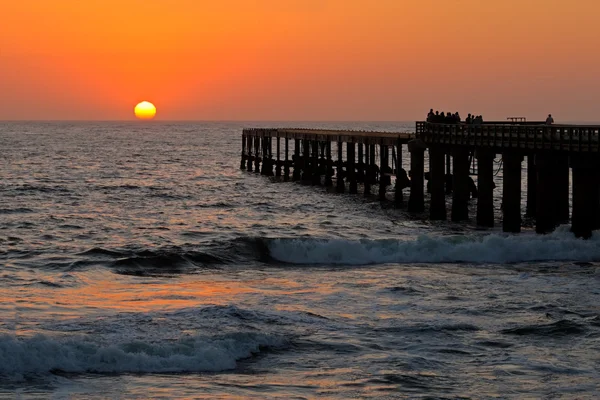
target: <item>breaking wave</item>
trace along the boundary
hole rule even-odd
[[[101,344],[80,338],[56,339],[40,335],[23,339],[8,335],[0,336],[0,376],[10,380],[20,380],[35,376],[57,373],[170,373],[197,372],[214,372],[234,369],[238,360],[252,356],[267,348],[280,346],[284,344],[282,339],[275,335],[239,332],[216,337],[192,337],[176,341],[165,341],[157,343],[134,341],[121,344]]]
[[[596,232],[590,240],[577,239],[566,227],[561,227],[549,235],[524,234],[518,235],[494,234],[476,234],[445,236],[422,235],[413,240],[387,239],[364,239],[356,240],[313,238],[309,237],[287,238],[244,237],[214,241],[197,245],[171,246],[156,248],[143,248],[139,250],[94,248],[74,255],[77,259],[69,259],[62,263],[44,263],[45,268],[72,270],[98,265],[105,265],[117,273],[127,275],[156,276],[191,273],[203,269],[220,269],[228,265],[243,266],[263,262],[273,264],[283,263],[302,265],[365,265],[395,263],[455,263],[500,264],[552,261],[587,262],[600,261],[600,232]]]
[[[460,262],[501,264],[509,263],[556,260],[561,261],[600,261],[600,232],[595,232],[592,238],[588,240],[577,239],[566,227],[561,227],[553,233],[548,235],[525,234],[515,235],[491,234],[487,235],[435,236],[423,235],[412,241],[397,240],[393,239],[375,240],[310,239],[276,239],[266,240],[270,258],[278,261],[294,264],[327,264],[362,265],[386,263],[456,263]]]

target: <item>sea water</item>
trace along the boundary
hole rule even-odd
[[[412,215],[364,195],[335,194],[322,187],[282,181],[239,169],[242,127],[298,126],[396,131],[414,130],[414,123],[212,123],[0,122],[0,398],[115,398],[134,399],[157,398],[594,398],[598,396],[600,331],[600,234],[586,241],[575,239],[566,225],[549,235],[537,236],[526,222],[523,234],[504,235],[499,228],[478,231],[472,223],[429,222],[425,215]],[[501,217],[501,170],[496,178],[495,201],[497,219]]]

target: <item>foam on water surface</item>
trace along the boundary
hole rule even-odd
[[[596,232],[590,240],[577,239],[566,227],[561,227],[551,234],[547,235],[524,234],[518,235],[491,234],[485,235],[470,234],[455,236],[434,236],[422,235],[412,241],[388,239],[378,240],[306,239],[275,239],[268,242],[270,256],[279,261],[295,264],[315,264],[362,265],[386,263],[487,263],[497,264],[553,260],[557,261],[600,261],[600,233]]]
[[[156,343],[148,341],[126,341],[122,343],[102,344],[83,337],[56,338],[40,335],[28,338],[22,338],[6,335],[0,336],[0,376],[9,380],[20,380],[37,375],[44,375],[55,372],[78,373],[167,373],[221,371],[236,368],[236,361],[260,352],[262,348],[281,345],[282,341],[280,337],[259,333],[239,332],[218,337],[191,337],[173,341],[164,341]]]

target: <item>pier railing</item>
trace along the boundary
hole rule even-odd
[[[290,139],[325,142],[334,142],[355,143],[371,145],[375,144],[392,146],[397,144],[399,141],[404,144],[415,138],[415,134],[410,132],[390,132],[374,131],[346,130],[340,129],[336,130],[320,129],[290,128],[247,128],[243,130],[243,137],[274,138]]]
[[[519,123],[449,124],[421,122],[416,122],[416,136],[428,144],[438,144],[485,147],[504,149],[509,148],[517,148],[529,150],[553,150],[573,152],[600,152],[599,138],[600,134],[600,126],[586,125],[550,125],[526,123],[526,124]]]

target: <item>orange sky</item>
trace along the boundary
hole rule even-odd
[[[483,114],[488,120],[520,115],[541,120],[551,111],[559,121],[600,121],[600,0],[272,0],[0,0],[0,120],[40,119],[109,120],[133,119],[133,106],[144,99],[157,105],[159,120],[411,120],[423,118],[429,108]]]

